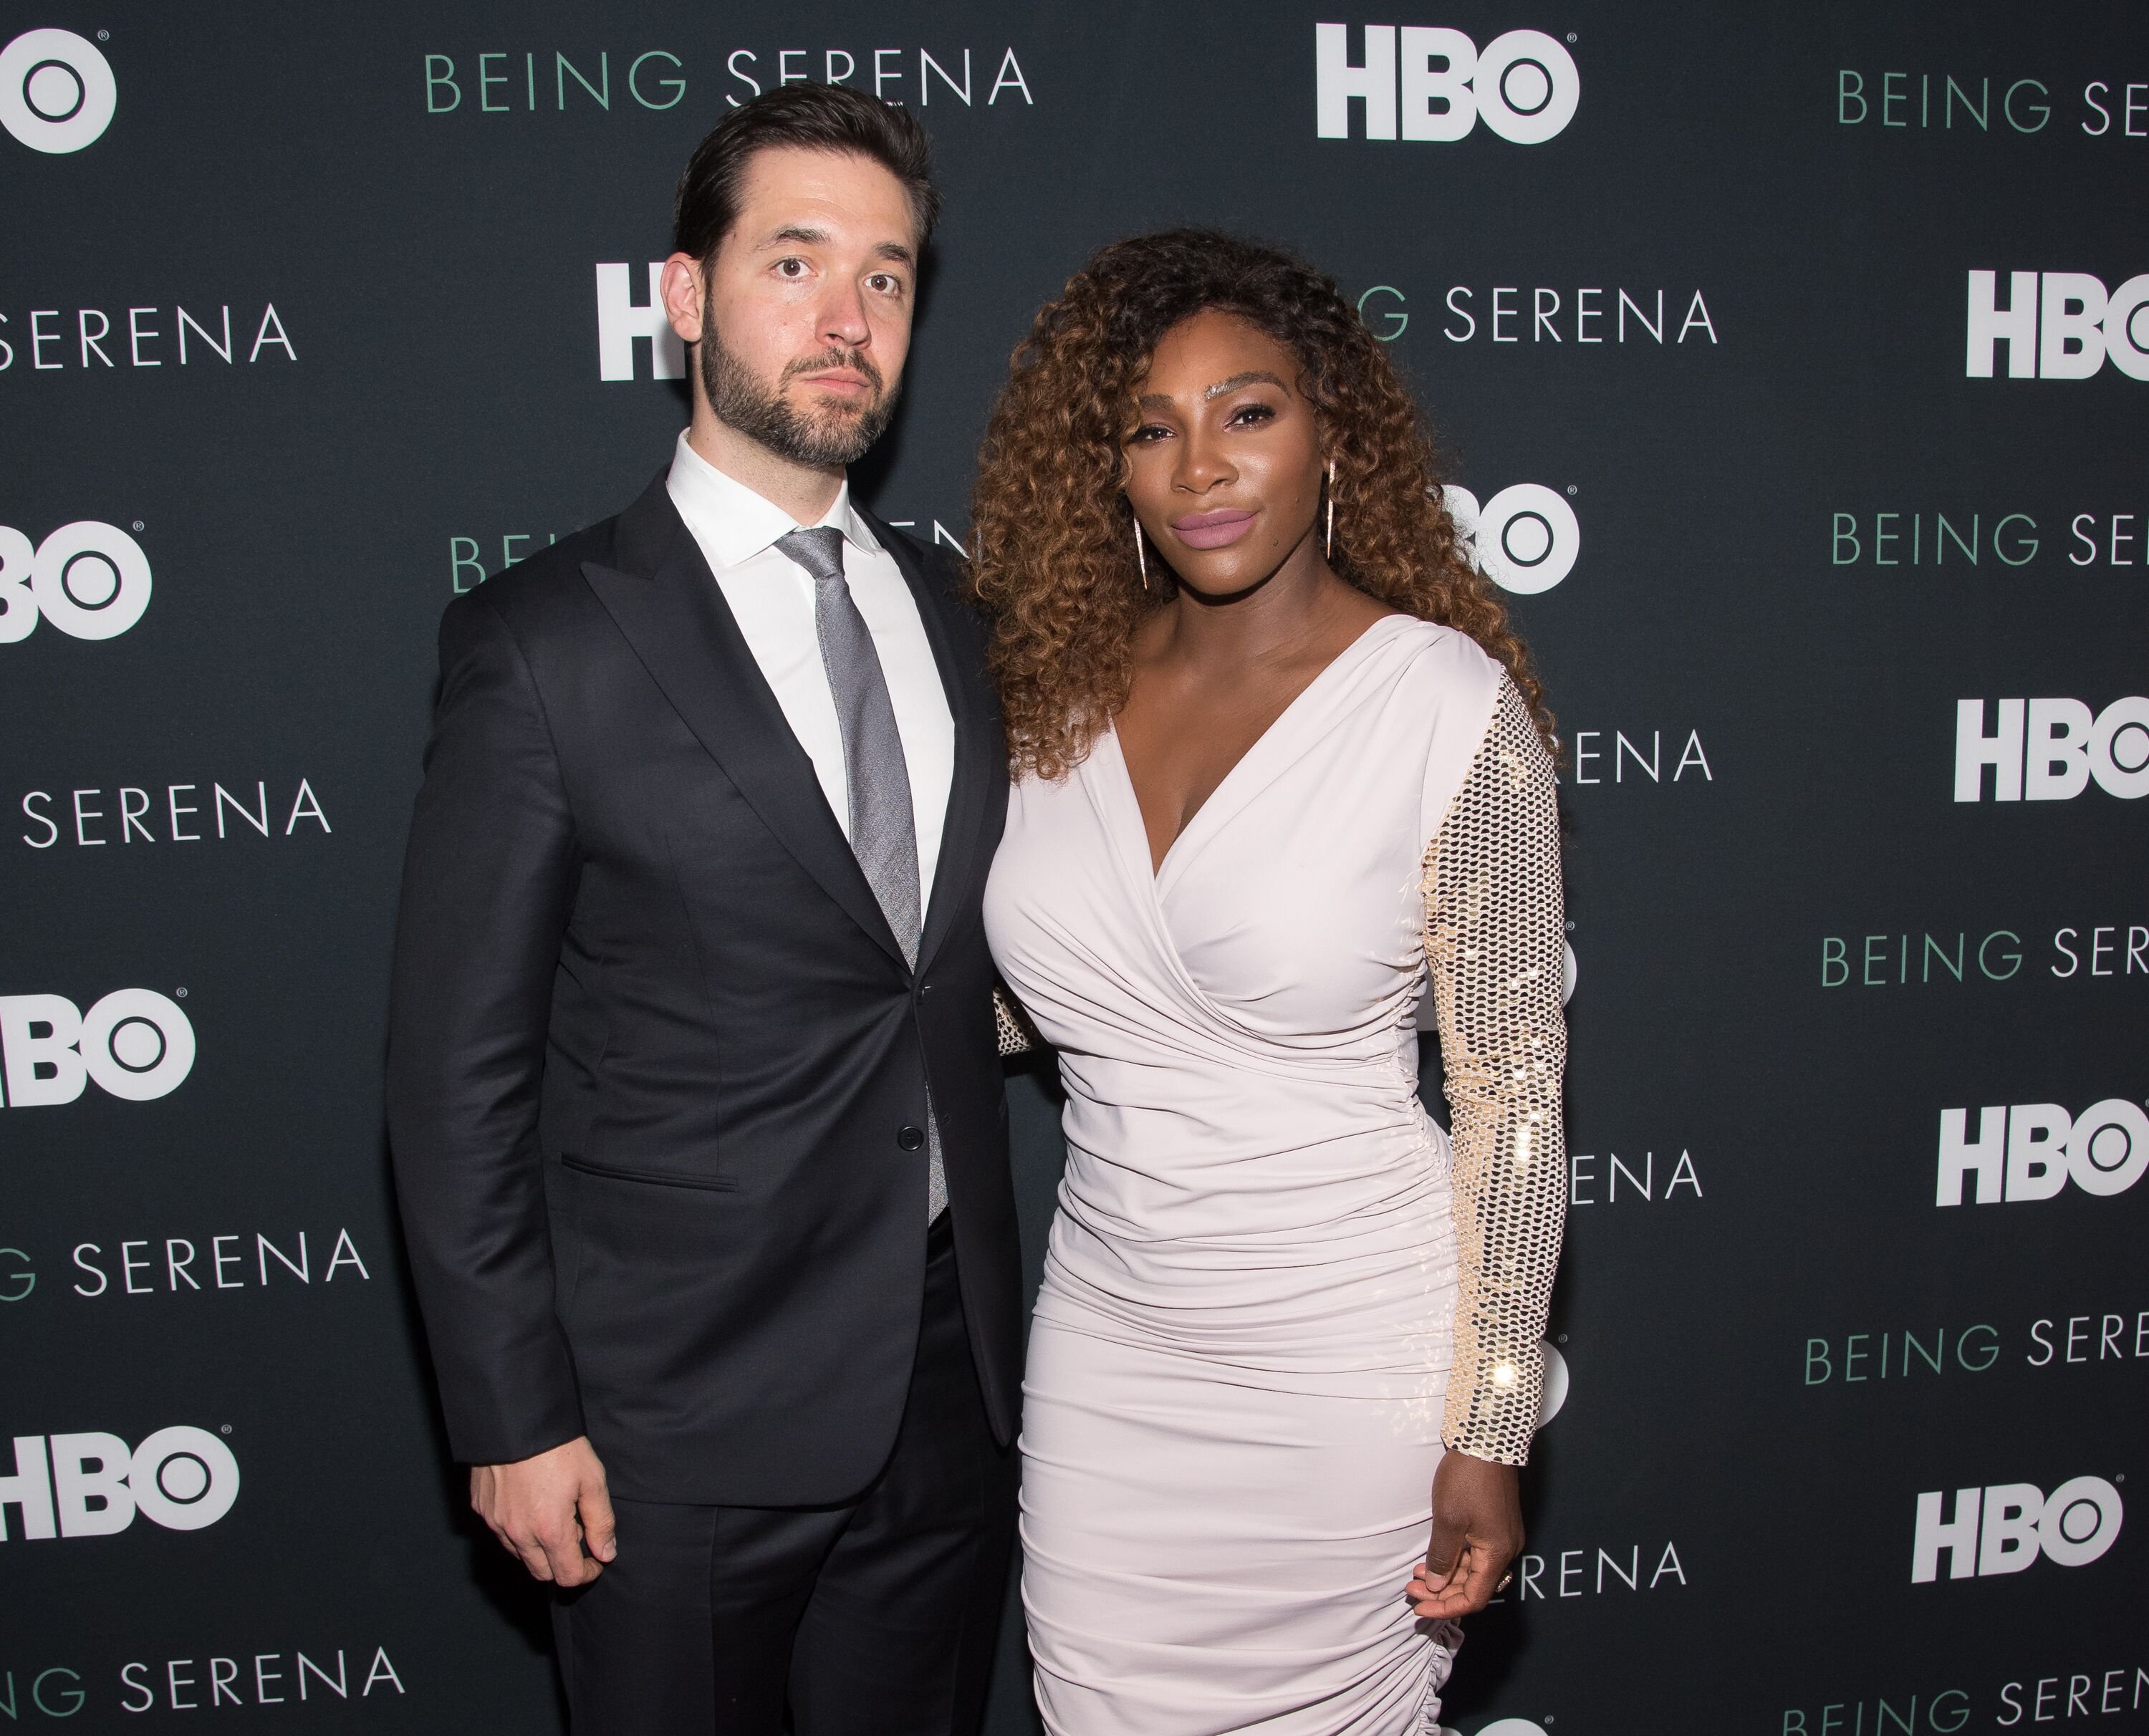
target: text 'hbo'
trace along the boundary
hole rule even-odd
[[[2009,272],[2009,301],[1999,305],[1998,273],[1974,269],[1968,274],[1965,371],[1969,378],[1995,378],[1996,349],[2007,347],[2007,377],[2078,380],[2098,375],[2107,360],[2121,373],[2136,380],[2149,380],[2149,274],[2136,274],[2110,291],[2101,279],[2085,272]]]
[[[1506,32],[1480,51],[1467,33],[1454,28],[1368,24],[1363,28],[1363,63],[1350,62],[1350,26],[1337,22],[1316,24],[1316,137],[1348,139],[1351,102],[1363,102],[1366,139],[1452,142],[1467,137],[1481,118],[1495,134],[1516,144],[1543,143],[1564,130],[1578,107],[1580,80],[1574,61],[1563,45],[1544,33],[1524,28]]]
[[[1980,1107],[1976,1138],[1969,1137],[1967,1108],[1949,1108],[1940,1111],[1936,1205],[1962,1205],[1965,1183],[1974,1177],[1975,1204],[2046,1200],[2060,1193],[2071,1179],[2081,1190],[2101,1197],[2129,1190],[2149,1169],[2149,1116],[2137,1103],[2116,1098],[2097,1102],[2076,1118],[2060,1104],[2049,1103]]]
[[[13,1437],[13,1474],[0,1476],[0,1542],[8,1540],[7,1509],[12,1506],[21,1514],[21,1537],[29,1540],[109,1535],[128,1529],[138,1512],[165,1529],[193,1532],[214,1523],[229,1512],[238,1495],[240,1479],[237,1460],[223,1440],[198,1427],[175,1426],[157,1431],[132,1449],[117,1435],[98,1432]]]
[[[65,29],[48,28],[26,31],[0,49],[0,126],[23,144],[45,154],[67,154],[83,149],[103,135],[117,109],[117,83],[109,63],[100,50],[87,38]]]
[[[2029,1482],[1955,1490],[1951,1516],[1943,1519],[1945,1491],[1924,1492],[1917,1496],[1911,1581],[1920,1584],[1936,1581],[1940,1556],[1950,1557],[1949,1577],[1957,1579],[2024,1572],[2041,1557],[2068,1567],[2086,1565],[2108,1552],[2123,1523],[2123,1506],[2116,1487],[2102,1477],[2081,1475],[2061,1484],[2047,1496]]]
[[[1578,558],[1581,535],[1578,517],[1569,502],[1554,490],[1536,483],[1518,483],[1500,490],[1482,506],[1472,491],[1457,485],[1446,485],[1440,492],[1459,536],[1468,545],[1473,561],[1489,578],[1512,594],[1536,594],[1554,588],[1571,573]]]
[[[2072,800],[2094,782],[2106,793],[2125,800],[2149,795],[2149,697],[2130,696],[2116,699],[2095,713],[2085,702],[2069,697],[2001,698],[1993,703],[1992,729],[1987,733],[1985,701],[1975,698],[1958,700],[1954,771],[1954,800],[1973,803],[1983,799],[1984,767],[1991,767],[1993,800]]]
[[[143,618],[152,594],[152,576],[147,556],[131,536],[113,526],[93,521],[80,521],[58,526],[35,546],[18,531],[0,524],[0,644],[17,643],[31,635],[42,617],[73,638],[91,641],[109,639],[124,632]]]
[[[91,1079],[110,1095],[133,1101],[153,1100],[173,1092],[189,1074],[196,1055],[195,1034],[184,1011],[170,998],[139,988],[118,989],[98,999],[85,1015],[70,999],[54,994],[0,995],[0,1074],[4,1075],[6,1106],[15,1109],[65,1104],[78,1099]]]

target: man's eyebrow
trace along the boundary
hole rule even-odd
[[[789,224],[770,233],[761,244],[765,247],[789,244],[813,246],[826,244],[833,239],[829,229],[810,224]],[[916,260],[915,250],[902,243],[889,241],[879,244],[873,250],[874,258],[915,267]]]
[[[1272,373],[1264,370],[1247,370],[1206,387],[1203,394],[1204,401],[1211,401],[1223,395],[1254,383],[1268,383],[1288,390],[1286,382]]]

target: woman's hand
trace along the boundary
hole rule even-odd
[[[1499,1588],[1524,1542],[1515,1467],[1448,1451],[1437,1467],[1432,1492],[1432,1517],[1429,1549],[1407,1590],[1415,1612],[1421,1618],[1452,1619],[1483,1609]]]

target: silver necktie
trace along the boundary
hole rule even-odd
[[[838,717],[844,755],[850,845],[907,961],[916,965],[923,923],[914,812],[908,772],[886,679],[869,630],[852,596],[843,572],[842,533],[831,526],[792,531],[774,545],[814,579],[817,637]],[[940,1139],[928,1102],[929,1223],[938,1218],[947,1200]]]

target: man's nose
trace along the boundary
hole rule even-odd
[[[820,311],[819,334],[824,340],[853,348],[864,347],[870,341],[871,331],[863,299],[855,284],[846,283],[831,288]]]

